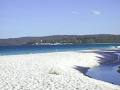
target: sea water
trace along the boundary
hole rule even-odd
[[[114,48],[118,46],[120,46],[120,44],[83,44],[71,45],[67,44],[69,45],[30,45],[16,46],[0,46],[0,55],[11,55],[20,54],[24,54],[39,53],[54,52],[73,51],[77,51],[88,50],[103,49],[110,49]]]
[[[115,48],[120,47],[120,44],[79,44],[75,45],[31,45],[15,46],[0,46],[0,55],[9,55],[24,54],[39,53],[55,52],[60,52],[71,51],[75,51],[80,52],[84,50],[99,50],[103,49],[103,50],[107,49],[107,50]],[[86,75],[95,79],[101,80],[111,83],[115,84],[120,85],[120,73],[117,72],[117,66],[120,65],[120,64],[112,64],[108,65],[101,65],[98,67],[93,68],[89,69],[87,73],[86,74]],[[120,55],[119,52],[115,53],[119,56]],[[118,59],[120,59],[119,57]]]

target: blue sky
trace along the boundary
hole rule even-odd
[[[75,34],[73,35],[93,34],[120,34],[120,0],[0,0],[0,38],[12,38],[16,37],[33,36],[39,36],[58,35],[68,35]]]

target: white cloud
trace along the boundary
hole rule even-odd
[[[97,15],[101,15],[101,12],[97,10],[93,10],[92,13],[92,14]]]
[[[72,11],[72,15],[73,14],[77,15],[81,13],[77,11]]]

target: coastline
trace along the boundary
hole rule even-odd
[[[68,90],[72,89],[77,90],[82,90],[86,89],[93,90],[108,90],[106,89],[113,90],[119,90],[120,86],[111,84],[106,82],[93,79],[88,77],[83,74],[86,70],[86,69],[100,65],[99,63],[99,59],[101,59],[97,57],[103,57],[103,56],[93,52],[84,53],[76,52],[55,52],[51,53],[44,53],[34,54],[16,55],[0,56],[0,82],[1,80],[0,87],[2,89],[11,88],[11,89],[15,88],[15,90],[18,89],[22,88],[22,90],[28,89],[33,90],[40,90],[38,89],[45,90]],[[7,81],[7,85],[6,83]]]

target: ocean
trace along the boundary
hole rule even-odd
[[[0,46],[0,55],[12,55],[25,54],[40,53],[56,52],[74,51],[81,52],[85,50],[102,50],[102,51],[106,50],[117,49],[119,50],[120,48],[120,44],[80,44],[78,45],[32,45],[16,46]],[[101,80],[111,83],[118,85],[120,85],[120,75],[116,70],[118,65],[119,67],[120,63],[116,63],[118,64],[101,65],[97,67],[88,69],[88,73],[87,71],[86,75],[95,79]],[[115,52],[118,56],[119,57],[120,57],[120,56],[119,52]],[[120,58],[117,58],[119,59],[120,59]]]
[[[89,50],[93,50],[106,49],[110,49],[114,48],[118,46],[120,46],[120,44],[82,44],[72,45],[68,44],[70,45],[30,45],[16,46],[0,46],[0,55],[9,55],[24,54],[39,53],[55,52],[72,51],[78,51]]]

